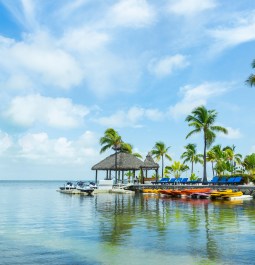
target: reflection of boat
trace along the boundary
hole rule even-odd
[[[237,196],[233,195],[227,196],[229,195],[226,195],[222,197],[222,199],[227,200],[233,201],[236,200],[249,200],[253,199],[253,196],[249,195],[239,195]]]
[[[196,192],[198,193],[194,193],[190,195],[191,198],[202,199],[208,199],[210,197],[210,193],[206,193]]]

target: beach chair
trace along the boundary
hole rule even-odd
[[[236,185],[244,183],[243,182],[243,177],[239,177],[241,176],[237,177],[234,179],[234,184]]]
[[[230,177],[227,181],[226,185],[227,184],[228,185],[234,184],[235,177]]]
[[[182,178],[176,178],[175,182],[176,184],[180,184],[182,180]]]
[[[180,182],[180,184],[186,184],[188,182],[188,178],[183,178]]]
[[[213,179],[208,183],[214,185],[218,183],[219,179],[219,177],[215,176],[214,175]]]
[[[176,178],[171,178],[169,182],[171,184],[175,184]]]
[[[169,183],[169,178],[163,178],[158,182],[161,184]]]
[[[221,177],[218,182],[217,184],[218,184],[222,185],[227,183],[227,178],[225,177]]]

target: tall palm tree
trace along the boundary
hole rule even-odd
[[[158,162],[161,158],[162,162],[162,178],[164,175],[164,157],[165,157],[170,161],[172,160],[171,156],[168,153],[168,151],[170,147],[166,147],[165,143],[164,143],[161,141],[157,142],[156,142],[154,147],[153,148],[151,152],[152,154],[156,159]]]
[[[255,86],[255,74],[251,74],[246,81],[247,84],[251,86]],[[255,59],[254,59],[251,65],[252,65],[252,68],[255,69]]]
[[[250,154],[252,155],[248,155],[244,158],[243,165],[243,167],[244,165],[246,172],[247,170],[252,177],[255,173],[255,153]]]
[[[181,158],[185,160],[183,160],[184,163],[189,162],[191,162],[191,174],[193,173],[194,169],[194,163],[201,163],[202,165],[203,161],[202,159],[203,155],[201,154],[197,154],[196,145],[197,144],[191,144],[191,143],[185,146],[186,151],[181,155]]]
[[[202,132],[203,134],[204,149],[203,156],[203,162],[204,160],[203,169],[203,183],[207,182],[206,161],[206,153],[207,147],[209,147],[214,141],[216,137],[216,132],[221,132],[225,134],[229,133],[228,132],[226,128],[219,126],[214,125],[215,121],[217,117],[217,112],[214,110],[208,110],[203,106],[199,106],[193,110],[191,114],[186,117],[186,121],[187,121],[189,126],[194,127],[194,128],[191,132],[190,131],[186,137],[186,139],[192,135],[198,133]]]

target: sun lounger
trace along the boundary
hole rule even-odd
[[[242,184],[243,182],[243,178],[241,177],[236,177],[234,180],[234,184],[239,185],[237,184]]]
[[[219,179],[220,178],[216,176],[214,177],[213,178],[209,183],[210,184],[214,185],[218,183]]]
[[[227,184],[227,178],[225,177],[221,177],[218,182],[217,184],[223,185],[221,184]]]

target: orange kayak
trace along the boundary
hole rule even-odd
[[[182,191],[184,194],[189,195],[193,194],[194,193],[207,193],[211,191],[211,188],[199,188],[201,189],[197,188],[199,189],[187,189]]]
[[[171,195],[172,190],[170,189],[168,190],[160,190],[159,193],[162,194],[167,195]]]

